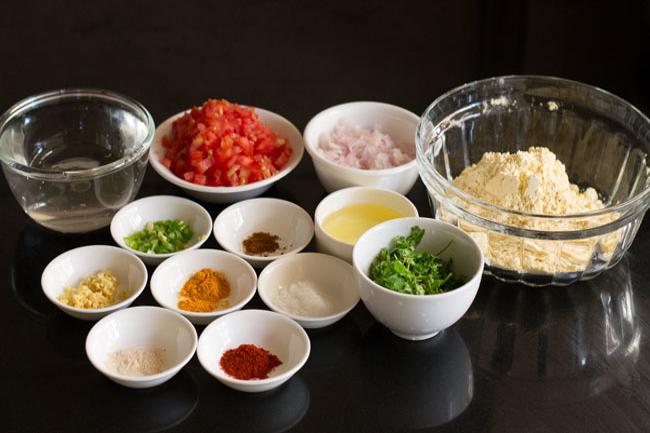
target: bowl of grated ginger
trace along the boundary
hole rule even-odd
[[[70,250],[58,256],[47,265],[41,276],[41,287],[47,298],[62,311],[73,317],[84,320],[97,320],[117,310],[128,307],[143,291],[147,282],[148,274],[144,263],[132,253],[118,247],[103,245],[91,245]]]

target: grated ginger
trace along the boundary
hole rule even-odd
[[[103,308],[114,304],[120,302],[128,297],[127,293],[123,290],[118,290],[119,284],[117,278],[109,269],[90,276],[80,282],[78,286],[74,287],[65,287],[63,293],[58,299],[64,303],[72,307],[88,309],[94,309]]]
[[[570,183],[565,167],[549,149],[541,147],[532,147],[525,151],[510,153],[489,152],[484,154],[479,162],[468,167],[452,181],[454,185],[475,197],[502,208],[534,214],[562,216],[603,209],[604,205],[592,187],[581,192],[577,185]],[[612,257],[620,236],[618,232],[591,238],[566,241],[540,240],[519,237],[492,231],[463,220],[457,220],[458,226],[469,234],[481,247],[489,265],[516,271],[540,273],[577,272],[585,270],[597,246],[602,258]],[[459,199],[464,207],[473,213],[505,225],[541,231],[569,231],[582,230],[608,223],[616,216],[601,216],[551,221],[547,219],[508,214],[495,210],[488,210]],[[443,209],[442,217],[447,220],[449,216]]]

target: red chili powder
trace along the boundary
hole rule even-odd
[[[270,371],[277,366],[282,364],[278,357],[272,354],[268,351],[253,344],[243,344],[235,349],[230,349],[223,354],[220,360],[220,366],[227,374],[237,379],[246,380],[267,378]]]

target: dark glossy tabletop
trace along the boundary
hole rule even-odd
[[[107,380],[91,366],[84,352],[85,337],[92,324],[67,317],[48,302],[40,290],[40,275],[47,262],[65,250],[86,244],[113,243],[107,229],[81,236],[63,236],[42,229],[23,214],[3,179],[0,186],[0,430],[4,432],[363,432],[398,431],[483,432],[631,432],[650,431],[650,226],[645,222],[629,252],[618,266],[589,282],[562,288],[535,288],[503,284],[485,276],[473,305],[461,321],[434,339],[416,343],[400,340],[376,322],[361,303],[343,320],[327,329],[309,332],[313,351],[305,367],[280,389],[259,395],[240,394],[218,383],[201,368],[195,357],[172,381],[151,390],[126,389]],[[350,100],[377,100],[393,103],[419,113],[442,92],[470,80],[508,73],[530,73],[562,76],[594,84],[625,97],[647,113],[650,106],[650,7],[641,2],[567,1],[479,1],[366,2],[234,1],[222,2],[144,2],[104,1],[59,3],[19,1],[4,4],[0,19],[0,106],[2,110],[23,97],[56,87],[87,86],[107,88],[132,96],[149,108],[157,122],[208,97],[222,97],[280,112],[302,129],[314,114],[331,105]],[[324,194],[307,155],[295,172],[278,183],[266,194],[296,202],[312,214]],[[149,169],[139,195],[183,194]],[[408,196],[424,216],[431,215],[423,185],[419,181]],[[135,304],[155,304],[147,289]],[[263,308],[258,295],[246,308]],[[206,204],[213,218],[223,208]],[[212,237],[203,247],[218,246]]]

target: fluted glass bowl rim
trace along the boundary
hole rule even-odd
[[[48,104],[55,104],[61,101],[85,101],[89,100],[115,102],[123,105],[143,123],[147,130],[146,136],[122,157],[107,164],[88,169],[76,170],[57,170],[32,167],[22,163],[10,157],[4,152],[0,151],[0,161],[23,175],[44,180],[55,180],[72,181],[80,179],[94,178],[113,173],[124,167],[129,166],[134,162],[140,159],[149,149],[155,133],[155,123],[149,111],[140,103],[134,99],[119,93],[104,89],[96,88],[66,88],[45,92],[24,98],[12,106],[0,116],[0,136],[11,120],[32,110]]]
[[[650,129],[650,119],[628,101],[598,87],[572,80],[552,76],[532,75],[507,75],[487,78],[467,83],[450,90],[437,98],[428,106],[422,115],[416,129],[416,155],[420,169],[430,174],[444,190],[450,191],[472,205],[477,205],[491,211],[496,211],[506,215],[531,218],[540,221],[568,221],[619,213],[622,217],[630,213],[630,210],[635,210],[634,215],[650,205],[650,186],[646,185],[644,189],[624,202],[614,205],[607,206],[602,209],[580,213],[563,215],[553,215],[530,213],[504,208],[490,203],[465,192],[451,183],[432,165],[427,163],[425,156],[424,125],[429,122],[428,115],[444,101],[470,88],[477,87],[493,82],[501,82],[505,84],[511,80],[539,80],[546,81],[551,85],[569,85],[578,86],[611,99],[624,105],[635,113]],[[456,207],[481,220],[517,231],[525,232],[531,235],[538,233],[548,233],[549,231],[525,229],[520,227],[503,224],[470,212],[455,203]],[[613,225],[616,221],[585,229],[582,232]],[[571,233],[571,231],[557,231],[564,234]],[[435,137],[435,130],[438,125],[433,125]],[[562,97],[555,98],[561,101]],[[495,97],[500,95],[495,93]]]

